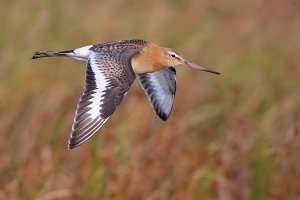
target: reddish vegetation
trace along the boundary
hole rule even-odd
[[[283,1],[201,1],[117,1],[90,1],[84,4],[80,1],[28,1],[0,3],[0,88],[0,199],[211,199],[229,200],[236,199],[300,199],[300,139],[299,135],[300,127],[300,48],[300,5],[297,0]],[[67,142],[77,103],[83,89],[85,70],[82,63],[63,58],[29,60],[33,51],[47,49],[70,49],[93,43],[130,38],[139,38],[177,49],[194,62],[222,72],[220,76],[177,67],[177,79],[178,87],[173,112],[167,122],[161,122],[154,114],[141,88],[136,82],[119,109],[96,136],[75,150],[67,151]]]

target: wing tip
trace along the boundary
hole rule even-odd
[[[157,114],[161,120],[166,121],[167,121],[168,117],[169,118],[171,111],[167,114],[168,113],[157,113]]]
[[[76,138],[70,137],[69,141],[68,142],[68,150],[70,150],[74,149],[79,146],[86,142],[89,138],[95,134],[97,132],[95,132],[92,134],[87,136],[89,137],[85,138]]]
[[[89,127],[85,132],[78,135],[73,133],[75,132],[73,131],[72,130],[68,143],[68,149],[70,150],[75,148],[81,145],[87,141],[98,132],[105,123],[109,118],[109,117],[103,120],[98,120],[100,116],[99,115],[97,119],[96,117],[96,122],[92,124],[94,125]]]
[[[162,118],[161,116],[162,121],[165,121],[163,122],[167,121],[168,117]]]
[[[68,142],[68,150],[70,150],[74,149],[82,144],[83,143],[76,143],[74,140],[73,142],[71,137]]]
[[[68,144],[68,150],[72,150],[79,146],[80,145],[72,145]]]

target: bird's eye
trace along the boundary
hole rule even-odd
[[[176,57],[175,54],[170,55],[174,58]]]

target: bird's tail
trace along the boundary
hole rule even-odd
[[[41,51],[35,52],[33,56],[32,55],[32,59],[35,59],[45,57],[63,56],[67,56],[68,53],[72,53],[73,51],[74,50],[64,51],[58,51],[60,52],[52,50],[48,50],[46,51]]]

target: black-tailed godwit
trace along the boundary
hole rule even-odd
[[[68,145],[69,149],[73,149],[87,140],[97,132],[115,111],[122,101],[137,75],[142,86],[157,116],[163,120],[167,120],[171,111],[176,90],[176,75],[175,66],[181,65],[216,74],[221,74],[219,72],[208,69],[187,61],[178,51],[168,48],[160,47],[153,43],[142,40],[122,40],[87,46],[67,51],[55,51],[51,50],[47,51],[35,52],[32,59],[57,56],[65,56],[82,61],[87,62],[85,86],[84,92],[79,101]]]

